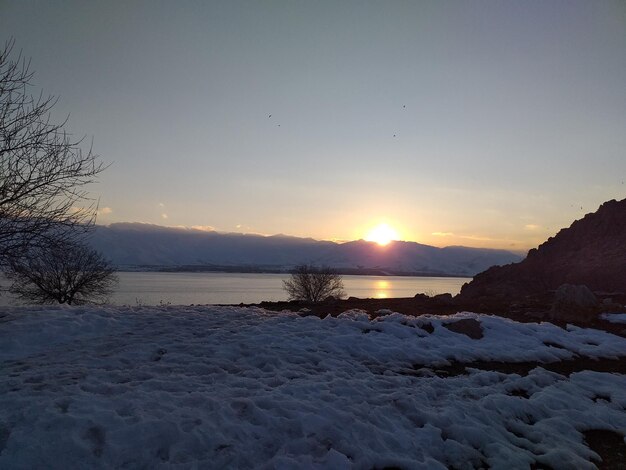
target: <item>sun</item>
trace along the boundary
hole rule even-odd
[[[390,242],[399,238],[398,232],[387,224],[386,223],[382,223],[370,230],[366,237],[366,241],[370,241],[375,242],[381,246],[384,246],[390,243]]]

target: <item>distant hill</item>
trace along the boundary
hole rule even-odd
[[[448,275],[471,276],[492,266],[519,261],[521,257],[508,251],[462,247],[458,246],[442,248],[411,242],[393,242],[385,247],[362,240],[345,243],[339,243],[279,235],[267,236],[211,232],[136,223],[119,223],[106,226],[97,226],[91,239],[91,245],[109,258],[120,269],[154,269],[198,271],[202,270],[278,272],[284,272],[299,264],[307,263],[328,265],[344,273],[407,275]]]
[[[563,284],[584,284],[594,291],[609,292],[626,292],[626,199],[619,201],[611,200],[601,205],[597,211],[586,215],[560,231],[537,248],[530,250],[526,258],[520,263],[491,268],[475,277],[473,281],[463,287],[460,296],[465,299],[478,298],[503,298],[516,299],[526,295],[539,294],[556,289]]]

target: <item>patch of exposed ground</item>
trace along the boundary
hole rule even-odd
[[[596,430],[583,431],[585,441],[590,448],[602,458],[602,462],[595,462],[599,470],[622,470],[626,469],[626,444],[624,441],[624,436],[618,432],[606,430]]]
[[[424,365],[416,364],[413,367],[415,373],[413,374],[409,371],[404,371],[403,375],[422,375],[425,369],[430,370],[440,377],[452,377],[469,374],[468,369],[477,369],[487,371],[494,371],[509,374],[517,374],[521,376],[526,376],[534,369],[538,367],[569,377],[572,373],[581,372],[586,370],[598,372],[604,372],[626,374],[626,356],[615,359],[598,359],[586,357],[579,357],[574,359],[548,363],[543,363],[534,361],[518,362],[479,361],[471,362],[454,362],[447,366],[441,366],[434,368],[430,368]]]

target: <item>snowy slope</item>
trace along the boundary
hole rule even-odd
[[[469,375],[441,378],[427,372],[415,374],[415,367],[444,366],[452,360],[552,361],[580,356],[613,357],[626,353],[626,340],[604,332],[570,327],[566,331],[550,324],[521,324],[497,317],[465,313],[450,317],[426,316],[411,318],[394,313],[371,322],[363,312],[353,311],[336,318],[301,317],[293,313],[222,307],[68,308],[11,308],[0,319],[0,468],[382,468],[388,466],[419,469],[469,468],[484,465],[494,468],[528,468],[533,461],[556,468],[595,468],[589,459],[598,457],[583,444],[581,430],[610,429],[626,432],[626,376],[586,371],[568,377],[537,368],[525,376],[472,369]],[[476,340],[444,328],[444,324],[469,317],[481,322],[484,338]],[[515,390],[524,390],[528,397],[516,396]]]

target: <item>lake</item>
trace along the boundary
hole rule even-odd
[[[110,299],[111,304],[122,305],[157,305],[161,303],[169,303],[173,305],[258,303],[264,300],[271,301],[286,300],[286,294],[282,287],[282,280],[289,278],[287,274],[235,273],[189,273],[141,272],[118,272],[119,284]],[[342,275],[346,295],[363,298],[411,297],[418,293],[433,295],[444,293],[457,294],[464,283],[469,282],[472,278],[373,276]],[[0,305],[16,304],[8,295],[3,293]]]
[[[290,276],[284,274],[234,273],[172,273],[150,272],[120,272],[119,277],[119,284],[110,302],[120,305],[155,305],[160,303],[183,304],[219,304],[257,303],[264,300],[271,301],[287,300],[286,294],[282,287],[282,281]],[[345,275],[343,281],[347,295],[363,298],[411,297],[420,292],[432,295],[448,292],[457,295],[463,283],[469,282],[472,278],[412,277],[370,276]]]

